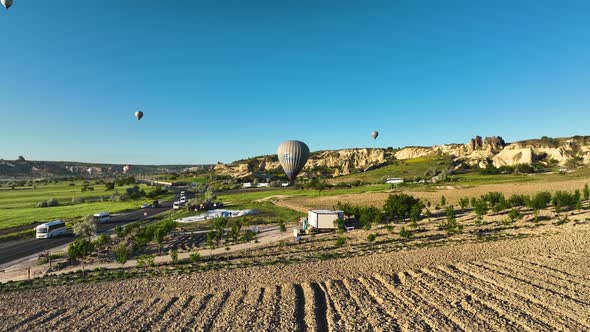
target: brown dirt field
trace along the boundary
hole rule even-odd
[[[460,198],[467,197],[479,197],[489,192],[502,192],[508,197],[513,194],[534,194],[541,191],[545,191],[554,192],[559,190],[564,191],[573,191],[577,189],[581,191],[586,183],[590,183],[590,179],[575,179],[570,180],[546,182],[524,183],[494,184],[474,186],[472,187],[450,186],[444,186],[438,187],[438,190],[428,191],[417,189],[403,189],[386,192],[379,192],[319,197],[294,197],[276,200],[274,203],[279,206],[289,208],[300,211],[306,211],[313,208],[326,208],[330,209],[334,207],[338,201],[351,203],[357,205],[369,205],[381,208],[391,193],[400,192],[404,192],[423,199],[430,201],[433,205],[438,203],[443,194],[449,204],[457,204]]]
[[[173,277],[159,277],[53,287],[46,289],[0,294],[0,331],[50,331],[92,330],[125,331],[136,330],[265,331],[405,331],[428,330],[459,331],[520,331],[587,330],[590,325],[590,224],[585,221],[586,213],[577,215],[577,220],[561,226],[548,222],[532,227],[522,220],[513,233],[529,233],[534,236],[487,242],[468,242],[470,235],[465,234],[442,246],[408,250],[387,251],[383,244],[374,244],[375,248],[384,248],[369,254],[340,259],[244,268],[231,271],[213,271]],[[250,255],[275,254],[295,255],[302,247],[297,246],[275,247],[252,251]],[[303,244],[305,251],[327,248],[336,235],[317,235],[313,242]],[[356,231],[346,235],[351,243],[344,248],[359,248],[366,231]],[[381,239],[387,236],[384,229],[374,229]],[[422,226],[429,232],[435,232],[431,224]],[[395,243],[403,246],[405,242],[395,239]],[[462,216],[464,223],[471,216]]]

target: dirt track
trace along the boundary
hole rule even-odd
[[[589,224],[560,230],[557,235],[524,239],[457,245],[310,263],[249,268],[227,272],[222,271],[193,274],[186,276],[98,283],[0,295],[0,330],[187,330],[286,331],[321,330],[389,331],[442,330],[523,330],[533,331],[556,330],[586,330],[590,325]]]

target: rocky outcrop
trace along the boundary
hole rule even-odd
[[[395,151],[391,149],[346,149],[330,151],[323,151],[312,153],[305,167],[305,171],[310,175],[321,174],[334,177],[371,170],[389,164],[395,159],[399,160],[412,159],[421,157],[448,156],[453,158],[453,169],[472,168],[484,168],[491,164],[497,167],[521,164],[531,164],[537,162],[548,164],[571,165],[573,160],[590,166],[590,137],[576,137],[560,139],[544,138],[507,144],[501,136],[494,136],[486,137],[476,136],[464,144],[447,144],[428,147],[406,147]],[[227,165],[216,165],[216,173],[238,177],[252,177],[254,173],[274,172],[281,167],[276,156],[263,156]]]

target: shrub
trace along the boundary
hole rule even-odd
[[[118,238],[123,238],[126,234],[125,230],[124,229],[121,225],[116,225],[114,229],[115,232]]]
[[[284,222],[280,222],[279,224],[279,228],[280,232],[285,233],[287,230],[285,225]]]
[[[402,227],[399,234],[401,235],[399,236],[405,239],[408,239],[412,237],[412,233],[404,227]]]
[[[526,206],[527,202],[531,199],[526,195],[524,195],[512,194],[508,200],[508,201],[512,207],[517,207]]]
[[[522,218],[522,214],[517,211],[518,210],[513,209],[508,213],[508,217],[507,222],[513,223],[514,222]]]
[[[199,252],[194,252],[189,255],[189,260],[193,263],[198,263],[196,262],[200,261],[201,257]]]
[[[377,235],[378,234],[372,233],[374,234],[370,234],[367,238],[367,241],[372,244],[375,242]]]
[[[360,212],[359,221],[364,229],[366,230],[370,230],[372,226],[373,223],[379,223],[381,220],[381,211],[378,209],[374,207],[365,207],[360,209]]]
[[[470,202],[468,197],[463,197],[465,198],[461,198],[458,203],[462,210],[469,206],[469,202]]]
[[[590,189],[588,185],[589,184],[585,184],[583,191],[583,194],[584,200],[589,200],[590,198]]]
[[[155,264],[155,257],[152,255],[143,255],[137,258],[137,266],[140,267],[154,266]]]
[[[440,205],[444,207],[445,205],[446,207],[447,200],[446,202],[446,198],[443,194],[440,199]]]
[[[389,224],[385,226],[386,230],[390,233],[393,233],[394,229],[394,226],[393,225],[389,225]]]
[[[421,211],[424,207],[424,203],[419,199],[415,197],[403,193],[401,194],[396,194],[390,195],[385,203],[384,208],[385,213],[390,217],[394,219],[399,219],[403,222],[407,217],[411,216],[412,212]]]
[[[336,247],[340,247],[344,246],[346,242],[346,238],[344,237],[338,237],[336,241]]]
[[[172,263],[175,264],[178,262],[178,251],[175,249],[170,251],[170,255]]]
[[[123,265],[124,264],[128,261],[129,255],[129,251],[125,244],[121,243],[113,249],[113,254],[115,258],[116,262],[117,262]]]
[[[110,235],[106,234],[101,234],[94,242],[95,245],[98,246],[102,246],[107,244],[111,239]]]
[[[444,222],[439,225],[439,229],[444,230],[446,231],[448,235],[458,234],[462,233],[463,225],[458,224],[453,206],[449,206],[446,210],[446,222]]]

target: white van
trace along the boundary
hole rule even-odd
[[[98,223],[105,223],[110,221],[110,213],[108,212],[100,212],[93,215],[93,219]]]

